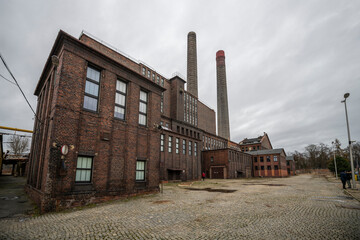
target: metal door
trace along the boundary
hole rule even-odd
[[[211,169],[212,173],[211,176],[212,178],[217,179],[224,179],[224,168],[222,167],[214,167],[212,168]]]

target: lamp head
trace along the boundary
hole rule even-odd
[[[344,96],[345,99],[349,97],[350,94],[349,93],[345,93]]]

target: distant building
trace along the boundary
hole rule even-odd
[[[273,148],[271,144],[270,140],[266,132],[263,133],[265,134],[256,138],[246,138],[243,140],[239,142],[240,147],[242,152],[254,151],[259,150],[267,149],[271,149]]]
[[[289,176],[294,176],[295,174],[295,164],[294,157],[292,156],[286,156],[287,167],[287,171]]]
[[[244,177],[248,178],[252,176],[252,157],[248,154],[235,149],[230,148],[226,148],[222,149],[202,151],[203,161],[203,168],[207,178],[218,179],[245,178]]]
[[[252,155],[253,161],[253,172],[255,177],[286,177],[289,175],[287,169],[286,153],[285,153],[284,149],[280,148],[281,149],[269,149],[247,152]]]
[[[29,160],[29,154],[13,154],[5,153],[3,156],[1,174],[4,175],[23,176],[25,176],[25,172],[26,166]]]

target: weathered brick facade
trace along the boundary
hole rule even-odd
[[[286,155],[284,149],[272,149],[268,150],[261,150],[248,152],[253,156],[253,172],[255,177],[285,177],[289,176],[287,170]]]
[[[58,56],[59,64],[57,68],[53,66],[49,57],[35,92],[38,97],[37,117],[35,122],[27,187],[29,194],[40,206],[42,211],[48,211],[59,208],[99,201],[103,199],[144,192],[157,191],[159,182],[159,138],[160,132],[155,126],[160,122],[161,114],[159,107],[161,99],[161,93],[166,89],[146,79],[138,73],[94,49],[89,47],[78,40],[61,31],[50,54]],[[88,65],[100,71],[98,111],[91,111],[84,109],[84,92]],[[116,83],[118,79],[126,82],[127,86],[125,120],[114,119],[115,95]],[[91,175],[91,181],[87,183],[75,183],[78,156],[83,156],[92,158]],[[139,96],[140,90],[146,91],[148,95],[147,121],[146,126],[139,125]],[[137,160],[142,160],[146,162],[145,175],[144,181],[135,181],[136,167]],[[63,145],[69,146],[69,151],[67,155],[62,155],[59,148]]]
[[[211,150],[207,150],[202,152],[203,170],[208,178],[217,178],[224,179],[248,177],[252,177],[252,159],[251,155],[239,151],[234,149],[224,148],[225,149]]]
[[[90,35],[85,32],[77,39],[60,30],[34,93],[38,97],[37,116],[35,121],[26,189],[30,197],[39,205],[42,212],[54,210],[131,195],[158,191],[160,180],[179,180],[183,181],[200,179],[202,171],[206,171],[207,175],[214,178],[227,178],[250,177],[252,173],[252,157],[247,153],[242,153],[240,145],[216,134],[216,124],[215,111],[199,100],[197,94],[197,79],[193,84],[193,92],[185,90],[185,80],[177,74],[168,79],[143,63],[137,61]],[[278,177],[287,175],[285,155],[279,154],[279,166]],[[259,143],[266,149],[272,148],[266,133]],[[63,146],[69,147],[66,152]],[[275,171],[272,176],[277,176]]]
[[[197,97],[185,90],[185,80],[177,75],[169,80],[146,65],[135,60],[88,34],[84,33],[77,39],[60,30],[35,91],[38,97],[37,118],[35,122],[28,175],[27,191],[29,195],[39,205],[42,212],[90,203],[135,194],[157,191],[160,180],[192,180],[200,178],[202,169],[201,150],[228,148],[228,141],[216,135],[215,111],[199,101]],[[122,119],[117,118],[115,108],[120,106],[117,99],[119,92],[117,85],[118,80],[126,86]],[[147,100],[146,105],[146,124],[139,124],[141,112],[139,105],[142,101],[139,92],[145,92]],[[69,148],[68,154],[63,154],[60,148],[65,145]],[[92,73],[98,74],[95,80],[89,77]],[[145,176],[140,182],[137,176]],[[95,101],[96,105],[91,105],[91,101]]]
[[[251,139],[246,138],[239,143],[242,152],[261,150],[268,149],[272,149],[272,146],[269,138],[267,134],[267,133],[264,132],[264,135],[256,138],[249,138]]]
[[[295,166],[294,157],[292,156],[287,156],[286,159],[287,167],[287,171],[289,176],[294,176],[295,174]]]

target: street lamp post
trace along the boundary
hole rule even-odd
[[[349,144],[350,160],[352,175],[352,183],[353,181],[352,188],[356,189],[356,184],[355,180],[354,171],[353,159],[352,152],[352,142],[351,142],[349,126],[347,110],[346,100],[349,96],[350,95],[349,93],[345,93],[344,96],[344,100],[342,101],[341,102],[345,104],[345,111],[347,127],[348,137]]]
[[[336,177],[336,179],[338,179],[337,168],[336,158],[335,151],[335,142],[332,142],[334,150],[333,155],[334,153],[334,162]]]

